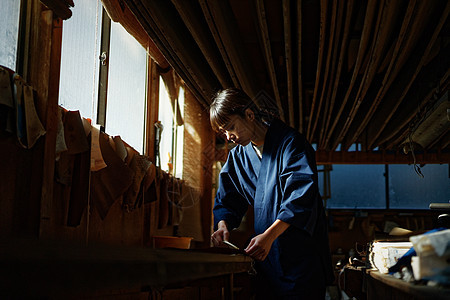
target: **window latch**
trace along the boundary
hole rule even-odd
[[[102,53],[99,57],[100,61],[103,66],[106,66],[107,64],[108,57],[107,56],[107,52],[102,52]]]

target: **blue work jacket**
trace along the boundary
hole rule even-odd
[[[278,219],[290,224],[289,228],[275,240],[266,259],[258,265],[258,269],[271,282],[279,295],[288,294],[299,289],[308,288],[308,282],[326,285],[333,279],[328,242],[327,225],[322,201],[319,191],[314,149],[306,140],[304,136],[279,120],[274,120],[270,125],[266,134],[261,160],[257,155],[251,143],[246,146],[239,145],[231,150],[219,176],[219,185],[215,200],[214,211],[215,226],[221,220],[225,220],[230,230],[238,227],[250,204],[254,210],[254,227],[256,235],[261,234]],[[315,277],[310,279],[312,267]]]

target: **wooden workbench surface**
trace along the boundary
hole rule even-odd
[[[95,246],[83,247],[59,243],[20,241],[8,242],[0,241],[0,295],[15,295],[52,296],[65,294],[80,295],[113,290],[143,290],[207,278],[230,274],[250,271],[252,258],[241,254],[234,254],[212,253],[212,251],[168,249],[131,248],[110,246]]]
[[[374,270],[369,270],[369,276],[373,279],[387,287],[385,292],[391,296],[397,292],[402,296],[395,299],[406,299],[410,300],[415,299],[431,299],[435,300],[446,299],[450,299],[450,289],[422,285],[411,283],[398,279],[391,275],[383,274],[379,272]],[[381,292],[379,287],[375,287],[371,289],[369,286],[368,291],[368,299],[379,299],[380,293]],[[377,295],[371,294],[372,293],[377,293]],[[388,289],[391,291],[387,291]]]

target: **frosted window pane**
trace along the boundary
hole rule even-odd
[[[18,40],[19,23],[20,5],[20,1],[14,0],[2,0],[0,12],[0,65],[4,66],[11,69],[15,71],[16,65],[17,44]]]
[[[331,199],[328,200],[327,205],[330,208],[366,209],[367,208],[386,208],[385,191],[385,179],[384,175],[385,169],[385,165],[333,165],[333,169],[330,173]]]
[[[146,50],[118,23],[112,22],[111,27],[110,53],[109,62],[108,89],[105,132],[112,136],[120,135],[122,139],[136,150],[143,154],[145,115],[146,75],[147,57]]]
[[[63,31],[62,44],[59,104],[63,107],[69,110],[79,110],[81,115],[86,118],[91,118],[95,125],[97,114],[99,61],[101,26],[101,15],[102,7],[100,1],[84,0],[78,0],[72,10],[73,14],[71,18],[63,22]]]
[[[430,203],[448,203],[450,200],[450,188],[449,167],[447,164],[443,165],[430,164],[422,167],[421,170],[424,176],[423,178],[419,177],[415,172],[412,165],[390,165],[389,170],[389,190],[390,208],[428,209]]]
[[[162,132],[160,144],[160,150],[161,166],[160,166],[162,170],[168,171],[169,155],[172,156],[172,146],[173,142],[172,138],[173,134],[173,113],[172,108],[169,97],[164,84],[162,77],[160,77],[159,90],[159,105],[158,118],[164,128]]]

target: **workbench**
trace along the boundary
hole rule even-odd
[[[135,248],[100,245],[94,246],[83,246],[71,245],[58,242],[18,241],[10,242],[0,241],[0,298],[12,296],[16,298],[54,298],[79,297],[98,295],[107,295],[119,291],[151,292],[157,290],[161,291],[174,286],[183,286],[193,282],[197,283],[204,280],[222,285],[226,300],[232,298],[233,284],[233,275],[238,273],[247,272],[252,268],[252,259],[242,254],[228,253],[214,253],[210,251],[195,250]]]
[[[367,270],[366,279],[367,300],[391,299],[402,300],[402,299],[409,300],[446,300],[450,299],[450,289],[446,288],[429,286],[411,283],[398,279],[391,275],[381,273],[375,270]]]

